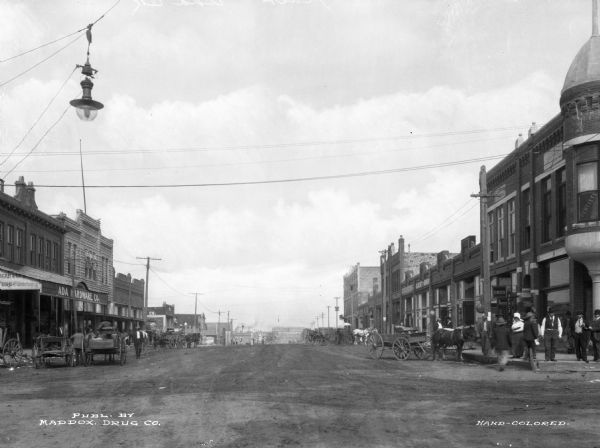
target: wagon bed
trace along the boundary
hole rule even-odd
[[[418,359],[423,359],[428,356],[429,342],[426,331],[420,331],[416,328],[404,327],[397,327],[395,333],[380,333],[375,331],[370,334],[367,340],[367,348],[369,355],[375,359],[381,358],[385,348],[391,348],[394,355],[398,360],[403,360],[407,359],[412,355]]]
[[[64,361],[66,366],[72,366],[74,361],[73,354],[73,348],[70,339],[66,337],[46,336],[38,336],[35,340],[32,352],[33,361],[35,369],[48,365],[52,359],[62,358]]]

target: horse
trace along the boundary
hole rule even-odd
[[[465,340],[463,334],[463,328],[459,327],[455,329],[450,329],[442,328],[435,331],[431,338],[432,348],[432,360],[435,361],[437,352],[441,349],[442,351],[441,356],[443,361],[445,357],[445,349],[452,346],[456,347],[457,355],[457,361],[462,360],[462,353],[463,345]]]
[[[353,334],[354,342],[355,345],[359,343],[366,343],[367,337],[371,334],[372,330],[373,329],[367,328],[365,329],[354,329],[352,333]]]

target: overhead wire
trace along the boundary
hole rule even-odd
[[[51,105],[58,96],[74,73],[78,67],[74,67],[73,71],[69,75],[61,85],[56,93],[51,99],[42,111],[38,117],[26,132],[22,138],[10,153],[6,155],[2,161],[0,161],[0,166],[2,166],[17,150],[25,140],[26,138],[37,124],[42,118],[45,114]]]
[[[500,154],[491,156],[448,162],[444,162],[408,167],[350,173],[342,174],[293,178],[286,178],[269,180],[247,181],[241,181],[217,183],[200,183],[178,184],[148,184],[126,185],[112,185],[108,184],[100,185],[86,185],[86,188],[107,189],[160,188],[195,188],[237,186],[288,183],[337,179],[369,176],[387,174],[453,166],[461,165],[503,158],[507,154]],[[39,184],[35,187],[42,188],[80,188],[80,185]]]
[[[80,35],[53,53],[48,56],[27,69],[21,72],[9,79],[5,81],[0,83],[0,88],[6,85],[22,76],[56,55],[80,39],[84,35]]]
[[[120,0],[116,0],[118,1],[106,11],[97,19],[89,25],[86,26],[78,30],[61,37],[40,45],[31,49],[22,52],[12,56],[4,59],[0,59],[0,63],[4,63],[18,58],[25,55],[33,52],[45,47],[53,44],[89,29],[90,25],[94,25],[103,18],[115,7],[116,7]]]
[[[160,276],[156,270],[151,267],[149,269],[152,273],[158,277],[160,281],[172,290],[177,293],[183,296],[189,297],[189,294],[184,293],[178,290],[167,282]],[[198,304],[199,304],[204,308],[210,312],[213,313],[217,314],[218,313],[212,310],[211,310],[205,305],[199,301],[198,300]]]
[[[459,131],[451,133],[424,134],[420,135],[391,137],[377,137],[357,139],[293,142],[274,144],[247,145],[229,146],[215,146],[211,147],[201,146],[195,146],[167,148],[143,149],[104,149],[96,150],[88,148],[85,154],[92,155],[147,154],[158,153],[187,152],[233,151],[243,151],[253,149],[271,149],[334,145],[353,144],[382,141],[403,140],[425,137],[429,137],[453,135],[466,135],[476,133],[492,132],[511,129],[512,130],[519,128],[503,128],[472,130]],[[478,139],[474,140],[467,140],[463,142],[428,145],[425,147],[430,147],[445,146],[453,144],[457,144],[470,143],[491,140],[489,139]],[[78,151],[59,151],[55,152],[45,152],[40,154],[49,156],[79,154]],[[417,147],[415,148],[406,148],[407,151],[419,149],[424,147]]]
[[[69,104],[64,110],[57,120],[50,126],[28,153],[23,156],[14,166],[14,167],[5,173],[3,177],[6,177],[14,171],[23,161],[27,159],[32,152],[36,149],[43,140],[50,132],[62,119],[68,110],[70,106]]]

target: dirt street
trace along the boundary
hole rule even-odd
[[[2,412],[0,445],[7,447],[287,447],[481,447],[600,446],[597,414],[600,385],[600,372],[539,374],[514,367],[500,373],[492,366],[442,361],[395,360],[388,351],[381,360],[372,360],[361,346],[260,345],[151,351],[138,361],[130,356],[125,366],[100,364],[91,367],[0,370]]]

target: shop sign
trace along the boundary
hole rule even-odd
[[[39,282],[23,277],[8,272],[0,271],[0,290],[41,290],[41,285]]]
[[[67,285],[59,285],[51,283],[44,283],[42,291],[43,294],[54,295],[78,300],[91,303],[104,304],[108,304],[108,295],[105,293],[100,293],[94,292],[81,288],[73,288]]]

